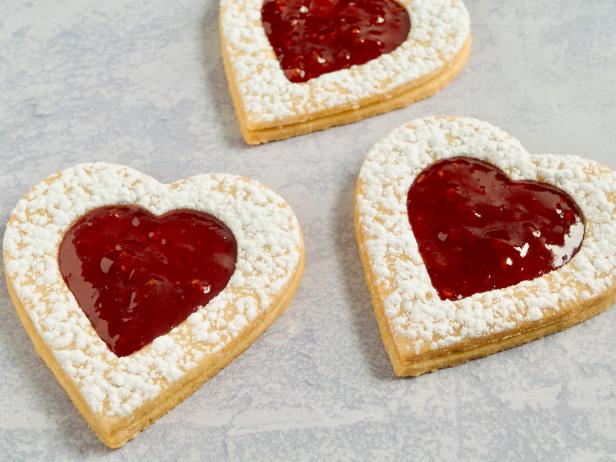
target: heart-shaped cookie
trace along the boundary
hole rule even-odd
[[[221,0],[220,29],[222,52],[231,95],[242,134],[247,143],[254,144],[285,138],[355,121],[402,107],[434,94],[454,78],[464,65],[470,49],[470,22],[468,12],[460,0]]]
[[[53,175],[33,188],[18,204],[9,219],[4,238],[3,255],[9,291],[18,314],[39,353],[94,431],[110,447],[119,447],[190,394],[244,350],[287,307],[299,282],[304,264],[303,238],[297,219],[283,199],[254,180],[223,174],[201,175],[166,185],[129,168],[105,163],[81,164]]]
[[[573,156],[541,155],[529,154],[518,141],[494,126],[474,119],[455,117],[438,117],[415,120],[393,132],[370,151],[357,179],[355,219],[356,236],[382,338],[397,375],[413,376],[497,352],[572,326],[606,309],[616,299],[616,173],[592,161]]]

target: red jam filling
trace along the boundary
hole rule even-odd
[[[110,206],[93,210],[74,223],[64,236],[59,249],[59,266],[63,278],[100,337],[117,356],[126,356],[140,349],[182,322],[199,307],[205,305],[225,287],[234,271],[237,257],[237,244],[233,234],[225,224],[212,216],[196,211],[178,210],[157,217],[137,206]]]
[[[298,83],[305,82],[320,75],[362,64],[394,50],[407,39],[412,24],[407,9],[394,0],[265,0],[262,9],[262,21],[265,31],[286,76],[291,82]]]
[[[510,286],[526,280],[531,280],[566,264],[579,251],[584,235],[584,223],[582,213],[571,197],[556,187],[532,181],[511,181],[503,171],[488,163],[473,158],[457,157],[433,164],[418,175],[408,192],[407,207],[410,224],[432,283],[442,299],[456,300],[478,293]]]

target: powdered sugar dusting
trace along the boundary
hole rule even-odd
[[[368,155],[359,175],[357,201],[358,222],[363,238],[360,244],[368,256],[368,263],[376,281],[377,289],[384,302],[385,315],[394,336],[408,343],[412,352],[419,353],[452,345],[468,338],[479,337],[506,331],[525,321],[534,321],[558,315],[563,309],[596,297],[616,285],[616,174],[592,161],[573,156],[531,155],[511,136],[490,124],[473,119],[453,117],[439,117],[416,120],[398,129],[376,145]],[[568,264],[541,277],[503,289],[477,294],[458,301],[441,300],[432,286],[408,221],[406,197],[414,178],[424,169],[436,161],[456,156],[470,156],[492,163],[503,170],[514,180],[536,180],[557,186],[570,194],[580,207],[585,217],[586,233],[581,249]]]
[[[552,264],[555,266],[559,266],[570,259],[577,248],[578,244],[583,240],[585,227],[582,221],[578,219],[571,227],[568,232],[564,237],[564,241],[563,245],[552,245],[546,244],[546,248],[553,254],[553,260]]]
[[[470,33],[470,18],[462,0],[398,0],[411,14],[412,27],[408,39],[395,50],[365,64],[326,74],[301,84],[290,83],[282,71],[261,24],[261,12],[262,0],[221,0],[221,33],[246,119],[247,127],[252,130],[314,118],[316,114],[326,111],[339,111],[348,106],[358,107],[362,101],[368,98],[379,98],[439,69],[449,63],[461,50]]]
[[[202,361],[229,345],[251,322],[271,308],[272,301],[285,287],[298,267],[303,247],[300,228],[295,216],[284,200],[270,190],[251,180],[226,174],[201,175],[167,185],[126,167],[102,163],[79,165],[61,172],[36,185],[18,204],[12,214],[4,238],[4,253],[6,270],[16,292],[41,337],[47,344],[60,365],[81,392],[91,409],[97,414],[112,417],[129,415],[147,400],[155,397]],[[224,222],[233,232],[239,246],[236,269],[226,288],[207,304],[174,329],[132,355],[120,358],[111,353],[95,331],[62,279],[57,260],[58,247],[66,229],[83,214],[99,206],[124,203],[139,205],[158,215],[182,207],[210,213]]]

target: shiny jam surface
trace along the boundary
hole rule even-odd
[[[177,210],[158,217],[136,206],[110,206],[93,210],[78,220],[66,233],[59,248],[59,266],[63,278],[100,337],[117,356],[126,356],[140,349],[182,322],[200,306],[205,305],[226,286],[235,269],[237,254],[237,243],[231,231],[224,223],[205,213],[187,210]]]
[[[459,157],[435,163],[419,174],[408,192],[407,205],[409,220],[420,251],[433,285],[442,299],[456,300],[478,293],[510,286],[525,280],[530,280],[562,266],[570,260],[580,248],[584,235],[584,223],[582,213],[574,201],[563,191],[550,185],[529,181],[515,182],[509,179],[505,173],[493,165],[473,158]]]
[[[411,25],[411,20],[407,9],[394,0],[265,0],[262,9],[262,21],[265,31],[286,76],[291,82],[301,83],[324,74],[367,62],[394,50],[407,39]]]

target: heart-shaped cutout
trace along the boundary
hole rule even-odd
[[[59,264],[64,280],[101,338],[117,356],[127,356],[140,349],[182,322],[191,314],[214,298],[227,284],[235,269],[237,254],[237,244],[231,230],[219,220],[209,214],[188,210],[172,211],[158,218],[140,207],[131,206],[108,206],[91,211],[74,223],[64,236],[59,248]]]
[[[460,117],[438,117],[415,120],[393,132],[370,151],[358,177],[355,215],[357,240],[382,338],[397,375],[418,375],[506,349],[574,325],[606,309],[616,296],[616,173],[592,161],[573,156],[531,155],[513,137],[486,122]]]
[[[355,121],[402,107],[432,95],[449,83],[462,69],[470,51],[470,18],[462,0],[266,0],[222,0],[220,11],[221,48],[229,87],[242,135],[250,145],[289,137]]]
[[[223,174],[201,175],[167,185],[129,168],[109,163],[81,164],[58,173],[38,184],[21,200],[9,218],[4,238],[3,255],[8,288],[17,312],[36,349],[97,435],[110,447],[119,447],[186,397],[250,345],[287,307],[298,285],[304,262],[303,238],[298,222],[285,200],[254,180]],[[156,307],[169,303],[165,310],[169,317],[157,313],[152,327],[146,319],[137,322],[126,315],[127,325],[121,328],[112,309],[114,289],[119,298],[117,308],[129,315],[145,308],[146,318],[156,306],[133,306],[154,293],[138,291],[153,278],[182,286],[157,293]],[[103,301],[102,311],[86,298],[88,293]],[[137,326],[153,329],[142,339],[133,328]],[[105,330],[114,337],[107,342],[122,356],[113,353],[103,339]],[[71,273],[77,267],[89,274],[82,280]],[[183,260],[161,269],[172,257]],[[119,216],[115,221],[104,217],[109,211]],[[123,334],[137,341],[121,344]],[[193,287],[208,297],[194,296]],[[186,218],[185,227],[173,223]],[[210,298],[206,291],[219,293]],[[193,298],[188,304],[181,297]],[[215,275],[216,284],[207,278]]]
[[[526,280],[530,280],[564,265],[577,253],[584,236],[583,217],[577,205],[564,191],[549,185],[526,181],[512,182],[503,171],[488,163],[472,158],[458,157],[440,161],[428,167],[417,176],[408,192],[407,207],[410,224],[432,284],[443,299],[457,300],[478,293],[507,287]]]
[[[269,40],[286,77],[292,82],[297,83],[305,82],[320,75],[362,64],[397,49],[407,38],[412,24],[408,10],[394,0],[266,0],[262,7],[262,22]]]

